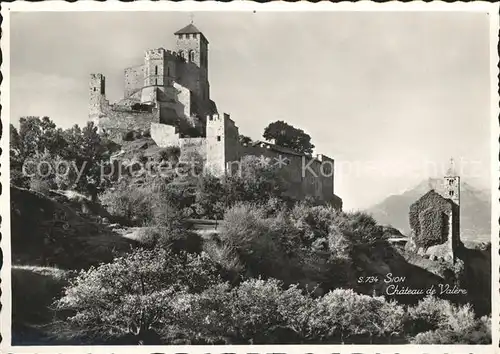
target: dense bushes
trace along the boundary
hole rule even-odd
[[[416,344],[483,344],[491,343],[491,317],[476,318],[473,309],[469,304],[462,306],[458,306],[453,304],[448,301],[431,297],[427,297],[419,302],[416,306],[409,308],[406,323],[407,332],[410,336],[414,336],[412,342]]]
[[[410,307],[406,314],[402,306],[379,297],[358,294],[351,290],[337,289],[315,298],[295,285],[287,287],[275,279],[249,279],[233,287],[221,281],[214,263],[205,255],[175,254],[165,250],[156,251],[137,250],[125,257],[117,258],[112,264],[105,264],[81,273],[66,290],[64,297],[55,303],[58,310],[70,311],[71,315],[67,319],[68,324],[92,342],[116,340],[121,344],[133,344],[138,342],[162,344],[241,343],[341,343],[378,340],[388,342],[394,337],[402,338],[404,328],[414,323],[425,322],[427,327],[407,329],[415,343],[424,343],[437,338],[452,338],[463,343],[488,342],[488,319],[476,319],[469,305],[457,307],[442,299],[427,298],[414,307]]]
[[[237,254],[241,262],[252,276],[275,277],[288,283],[298,281],[302,278],[308,278],[329,289],[335,286],[345,285],[349,278],[351,255],[355,248],[384,240],[383,232],[371,217],[362,213],[341,213],[329,207],[308,205],[304,203],[294,206],[290,211],[282,204],[269,203],[262,205],[244,203],[235,205],[226,212],[220,234],[221,241],[235,252],[226,253],[232,257]],[[334,273],[335,277],[330,276]]]
[[[163,331],[166,322],[173,322],[175,319],[172,299],[186,292],[200,292],[219,282],[215,266],[210,260],[203,256],[183,255],[176,255],[165,250],[146,250],[138,249],[124,257],[117,258],[113,263],[105,264],[82,272],[66,290],[65,295],[54,304],[59,311],[69,311],[73,313],[67,319],[68,323],[76,328],[87,337],[101,340],[116,337],[132,336],[138,341],[151,339]]]
[[[180,197],[186,190],[171,185],[167,185],[162,178],[146,178],[139,182],[132,179],[124,179],[108,189],[100,196],[101,202],[107,209],[110,214],[121,219],[124,224],[135,225],[147,225],[152,223],[163,224],[170,224],[178,222],[185,216],[182,214],[184,205],[188,199]]]

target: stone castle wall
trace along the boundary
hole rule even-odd
[[[280,175],[286,182],[287,195],[292,198],[301,200],[308,196],[316,198],[321,201],[327,203],[332,202],[334,194],[333,187],[333,173],[330,177],[327,173],[321,173],[327,171],[327,167],[322,167],[323,161],[313,158],[309,158],[303,155],[277,151],[265,144],[260,145],[252,145],[242,146],[241,151],[242,156],[248,155],[263,156],[269,159],[268,162],[277,167]],[[277,162],[281,160],[287,164],[280,166]],[[323,166],[330,166],[326,164]]]
[[[124,99],[132,95],[139,90],[144,86],[144,65],[140,65],[134,67],[126,68],[124,71]]]
[[[103,115],[99,119],[99,127],[100,131],[107,134],[114,142],[121,142],[125,133],[134,131],[144,133],[150,131],[151,124],[159,121],[158,111],[155,109],[150,112],[144,112],[129,110],[114,110],[111,105],[109,108],[103,110]]]

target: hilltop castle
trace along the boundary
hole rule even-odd
[[[280,172],[288,183],[287,194],[295,199],[314,198],[321,202],[328,203],[339,209],[342,207],[342,200],[334,194],[334,160],[323,155],[312,157],[266,142],[259,141],[248,144],[240,144],[238,128],[227,113],[219,114],[216,104],[210,98],[210,86],[208,78],[208,41],[204,34],[191,23],[174,34],[176,38],[176,51],[159,48],[146,51],[143,64],[124,69],[124,98],[114,104],[110,104],[105,95],[105,77],[101,74],[91,74],[90,87],[89,118],[98,126],[100,132],[107,134],[113,141],[120,142],[131,132],[148,133],[159,147],[176,146],[180,148],[182,157],[197,154],[203,159],[204,167],[219,176],[230,171],[233,162],[239,161],[245,156],[252,155],[261,157],[268,163],[282,161]]]

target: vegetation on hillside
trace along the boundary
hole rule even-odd
[[[378,225],[371,216],[361,212],[346,213],[310,201],[294,202],[282,196],[287,187],[273,168],[263,165],[253,156],[243,160],[242,174],[220,178],[208,174],[154,175],[129,173],[104,179],[95,164],[111,167],[110,156],[115,156],[120,164],[135,161],[143,163],[177,161],[181,152],[174,148],[160,149],[147,137],[130,134],[123,146],[117,147],[101,137],[90,122],[85,128],[59,129],[47,118],[30,117],[22,120],[19,131],[11,127],[12,188],[11,197],[13,261],[21,266],[13,269],[14,331],[17,344],[65,343],[92,344],[184,344],[357,343],[486,343],[491,341],[490,317],[480,317],[468,301],[419,296],[392,297],[384,295],[383,287],[358,282],[360,277],[384,275],[392,271],[409,277],[405,285],[425,286],[445,278],[408,263],[400,250],[387,242],[387,228]],[[82,174],[40,176],[35,173],[23,174],[24,161],[43,162],[44,167],[55,170],[65,160],[74,161]],[[202,236],[189,228],[192,218],[224,220],[216,233]],[[138,229],[136,243],[124,238],[114,231],[117,227]],[[30,304],[26,295],[38,289],[44,300]]]

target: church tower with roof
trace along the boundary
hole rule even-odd
[[[174,33],[176,37],[176,48],[178,56],[182,58],[184,65],[180,65],[180,69],[177,75],[180,82],[198,96],[199,102],[206,102],[210,100],[210,94],[208,76],[208,40],[200,30],[191,23],[190,24]]]
[[[444,197],[451,200],[458,206],[460,205],[460,176],[457,175],[455,168],[453,159],[450,160],[450,165],[444,178]]]

